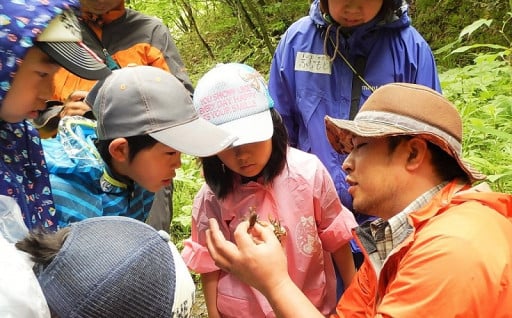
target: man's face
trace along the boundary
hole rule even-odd
[[[118,7],[125,0],[81,0],[81,6],[83,11],[88,12],[99,15],[106,13],[111,10]]]
[[[330,16],[343,27],[352,27],[363,24],[372,20],[377,15],[381,8],[384,0],[328,0],[329,12]]]
[[[380,217],[386,219],[400,211],[404,208],[402,200],[403,194],[401,192],[406,181],[407,174],[404,168],[404,164],[407,159],[405,152],[400,144],[393,152],[390,152],[388,146],[388,139],[384,138],[366,138],[357,136],[353,138],[354,148],[343,163],[342,167],[347,173],[346,181],[349,185],[348,192],[353,196],[353,207],[356,212]]]
[[[12,85],[5,97],[0,108],[0,118],[7,122],[15,123],[27,118],[33,119],[37,117],[39,112],[46,108],[45,101],[51,99],[53,90],[53,77],[59,67],[48,55],[36,47],[32,47],[28,51],[13,80]]]

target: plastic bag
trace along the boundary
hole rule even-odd
[[[19,207],[13,198],[0,195],[0,318],[21,317],[50,318],[50,312],[38,281],[34,273],[32,268],[34,264],[26,253],[15,248],[14,243],[22,239],[29,233],[23,221]]]
[[[10,243],[15,243],[23,238],[28,235],[28,230],[23,220],[20,208],[16,201],[11,197],[0,195],[0,234]]]

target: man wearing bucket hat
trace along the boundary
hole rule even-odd
[[[282,37],[275,51],[269,75],[269,91],[275,102],[275,107],[282,116],[290,137],[290,144],[302,150],[317,155],[329,171],[343,205],[352,211],[352,198],[347,190],[349,186],[345,181],[346,174],[341,168],[339,163],[346,157],[333,150],[325,135],[324,119],[325,115],[343,119],[352,119],[365,101],[378,86],[398,81],[420,84],[441,91],[435,60],[429,45],[412,24],[407,0],[313,0],[310,6],[309,14],[293,23]],[[362,263],[362,254],[354,241],[351,241],[354,259],[357,267]],[[357,212],[355,216],[359,225],[371,217]],[[338,293],[343,292],[343,286],[338,286]]]
[[[464,162],[461,155],[462,125],[460,116],[453,105],[441,95],[426,87],[413,84],[394,83],[382,86],[371,95],[353,121],[325,117],[328,139],[337,151],[349,154],[342,167],[347,171],[347,180],[356,211],[375,216],[376,220],[365,223],[354,229],[354,235],[365,256],[362,266],[338,303],[334,317],[415,317],[425,315],[433,317],[506,317],[512,312],[512,237],[512,197],[508,194],[493,192],[483,183],[473,187],[471,183],[484,179],[483,175]],[[256,242],[247,232],[247,222],[241,224],[235,234],[238,247],[224,240],[215,222],[211,221],[208,236],[208,247],[217,264],[260,290],[269,300],[281,317],[322,317],[291,282],[287,274],[281,249],[269,229],[256,224]],[[284,301],[278,294],[289,295]]]
[[[45,1],[27,0],[23,1],[5,0],[0,3],[0,146],[2,154],[0,169],[2,176],[0,183],[0,194],[15,198],[20,207],[25,223],[29,229],[42,227],[51,230],[56,230],[55,211],[49,183],[45,160],[41,147],[38,133],[26,119],[34,119],[45,107],[45,101],[51,99],[52,79],[59,65],[82,77],[92,79],[100,79],[106,77],[110,72],[93,52],[82,43],[79,26],[71,9],[78,9],[79,4],[77,0],[49,0]]]
[[[236,137],[199,117],[194,108],[189,92],[174,75],[157,67],[145,66],[129,66],[112,72],[110,76],[98,82],[84,100],[92,108],[96,121],[79,116],[66,116],[62,120],[58,135],[54,138],[44,139],[42,143],[46,153],[56,208],[57,221],[61,227],[90,217],[120,215],[146,221],[153,201],[154,193],[169,185],[175,176],[175,170],[181,166],[181,153],[197,156],[210,156],[230,146]]]

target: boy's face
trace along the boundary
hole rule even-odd
[[[144,149],[137,153],[133,159],[129,161],[126,154],[124,162],[120,164],[114,164],[121,174],[125,175],[131,179],[142,187],[151,192],[156,192],[162,188],[169,185],[176,174],[175,170],[181,166],[181,153],[178,151],[159,142],[152,147]]]
[[[328,0],[329,12],[330,16],[343,27],[352,27],[366,23],[373,19],[379,12],[383,4],[383,0]]]
[[[12,86],[7,93],[0,107],[0,119],[12,123],[19,122],[26,118],[35,119],[38,115],[38,111],[42,111],[46,108],[45,101],[51,99],[53,90],[53,76],[60,67],[51,58],[37,47],[31,47],[28,51],[15,76],[12,82]]]

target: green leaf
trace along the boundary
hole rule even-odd
[[[500,45],[494,44],[472,44],[474,45],[469,45],[460,47],[452,51],[450,54],[461,53],[465,52],[469,50],[479,48],[484,48],[482,47],[488,48],[504,50],[504,51],[508,49],[509,48]]]
[[[459,38],[461,38],[467,35],[469,36],[470,35],[475,31],[484,25],[485,25],[488,27],[491,25],[492,21],[492,19],[479,19],[471,24],[471,25],[465,27],[460,33]]]

